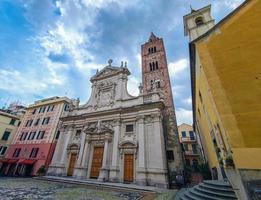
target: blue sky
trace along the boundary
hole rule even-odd
[[[42,98],[53,96],[67,96],[71,98],[80,98],[81,104],[87,102],[91,91],[89,80],[96,70],[104,67],[109,59],[113,58],[113,65],[119,66],[122,60],[128,62],[128,66],[132,74],[129,78],[129,92],[134,95],[138,93],[137,87],[141,80],[140,45],[148,40],[151,30],[159,37],[163,37],[167,55],[178,124],[183,122],[191,124],[192,120],[190,82],[188,52],[188,38],[184,37],[183,22],[183,16],[190,12],[190,4],[195,10],[212,3],[212,16],[217,22],[238,6],[244,0],[130,0],[20,0],[0,0],[0,108],[14,101],[19,101],[26,105]]]

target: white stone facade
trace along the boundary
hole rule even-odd
[[[85,179],[96,178],[101,181],[122,182],[131,182],[142,185],[147,185],[166,188],[168,187],[168,175],[164,137],[162,119],[162,112],[164,108],[164,103],[157,92],[152,92],[144,96],[140,90],[140,95],[136,97],[129,95],[127,91],[127,78],[130,73],[126,67],[112,67],[110,61],[109,65],[104,68],[91,78],[92,86],[92,92],[89,101],[84,105],[80,107],[72,109],[69,114],[61,118],[61,125],[60,136],[50,167],[49,165],[48,175],[64,176],[71,175],[78,179]],[[98,177],[96,174],[98,168]]]

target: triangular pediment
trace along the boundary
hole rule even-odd
[[[127,68],[121,67],[107,66],[102,69],[103,70],[97,71],[97,72],[91,79],[91,81],[96,80],[98,80],[106,78],[110,76],[112,76],[118,74],[120,72],[127,72],[128,76],[130,74],[129,70]]]

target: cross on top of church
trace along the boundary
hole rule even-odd
[[[114,60],[110,59],[108,61],[109,66],[111,66],[111,65],[113,61]]]

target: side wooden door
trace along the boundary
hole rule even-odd
[[[134,169],[133,171],[134,159],[133,161],[134,157],[133,154],[125,154],[124,157],[124,181],[127,182],[133,182],[133,173]]]
[[[72,176],[73,174],[75,164],[76,160],[77,154],[71,154],[70,161],[67,173],[67,176]]]
[[[103,155],[104,147],[94,147],[92,162],[92,164],[90,178],[96,178],[96,180],[99,176],[100,168],[102,167]]]

